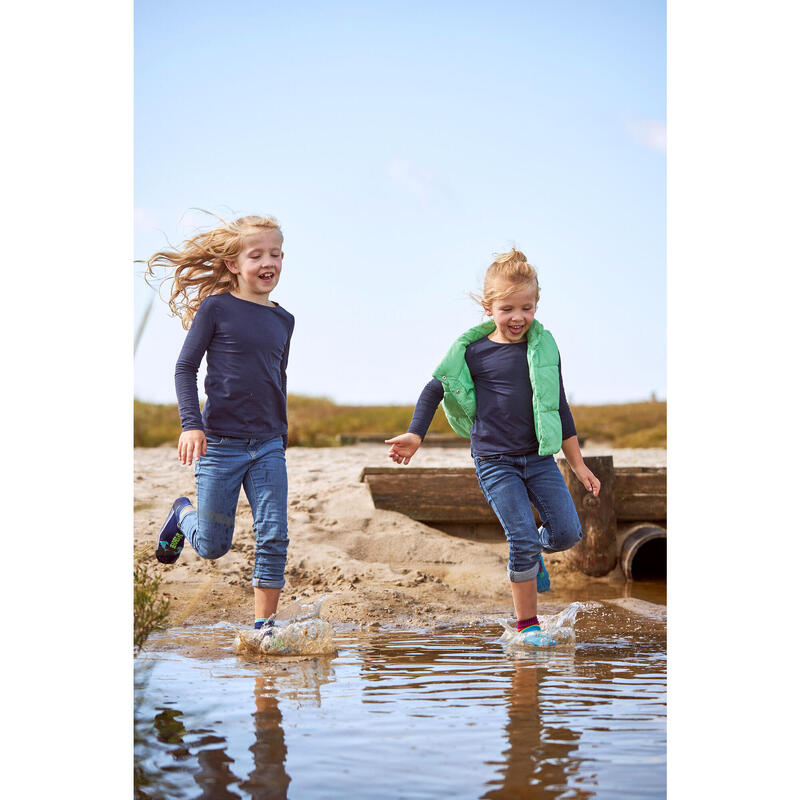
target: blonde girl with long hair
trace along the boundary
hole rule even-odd
[[[255,626],[270,636],[284,578],[288,541],[285,449],[287,445],[286,370],[294,317],[271,298],[283,269],[283,235],[277,221],[271,217],[245,216],[189,238],[177,249],[157,252],[146,262],[150,276],[165,268],[173,281],[168,305],[188,331],[175,367],[175,382],[182,430],[177,447],[180,464],[194,465],[197,495],[196,508],[187,497],[176,498],[159,533],[155,556],[162,564],[176,563],[186,539],[201,558],[218,559],[231,548],[239,492],[243,486],[253,513],[256,548],[253,576]],[[205,383],[206,404],[200,412],[196,375],[204,354],[208,362]]]
[[[585,489],[597,497],[601,483],[585,465],[563,385],[560,355],[552,334],[535,318],[540,295],[538,275],[521,251],[514,249],[496,256],[485,275],[482,295],[473,295],[490,319],[468,330],[454,342],[420,395],[407,433],[388,439],[390,459],[400,464],[407,464],[420,446],[440,401],[451,427],[462,436],[469,437],[478,480],[484,494],[502,526],[509,544],[508,574],[519,632],[523,640],[534,646],[550,646],[556,642],[540,629],[537,613],[537,592],[550,589],[542,553],[567,550],[583,536],[577,512],[553,455],[560,450]],[[531,502],[543,523],[537,528]]]

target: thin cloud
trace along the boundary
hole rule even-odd
[[[136,231],[141,232],[149,232],[157,230],[160,228],[157,220],[153,214],[146,209],[138,207],[134,209],[134,226]]]
[[[626,127],[628,132],[639,145],[645,148],[666,154],[667,136],[665,122],[658,120],[634,120],[627,122]]]
[[[387,174],[392,181],[419,199],[425,202],[431,202],[437,193],[436,176],[431,172],[407,160],[394,158],[387,165]]]

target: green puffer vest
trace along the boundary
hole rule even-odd
[[[533,397],[532,403],[535,431],[539,444],[539,455],[550,455],[558,452],[562,443],[562,430],[559,412],[559,374],[558,369],[559,355],[554,337],[535,319],[527,332],[527,357]],[[447,420],[455,432],[465,438],[469,438],[476,414],[476,404],[474,383],[465,358],[466,346],[490,334],[497,326],[492,319],[468,330],[455,341],[435,371],[433,376],[442,382],[444,390],[443,407]]]

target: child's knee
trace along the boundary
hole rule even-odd
[[[226,554],[230,549],[230,543],[214,541],[198,543],[197,554],[203,558],[211,560],[220,558]]]
[[[577,514],[572,518],[567,518],[554,525],[545,544],[546,548],[552,551],[561,551],[566,550],[572,547],[580,541],[582,537],[582,529]]]
[[[198,515],[199,525],[197,535],[192,542],[198,555],[205,559],[217,559],[225,555],[231,549],[235,520],[233,516],[210,511],[201,510]]]

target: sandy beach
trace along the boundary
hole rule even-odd
[[[289,482],[289,550],[282,604],[295,600],[306,602],[326,595],[321,614],[331,622],[366,627],[434,627],[468,623],[499,614],[511,615],[512,608],[506,573],[507,543],[459,539],[394,512],[374,509],[368,487],[358,479],[364,466],[394,467],[381,443],[329,448],[288,448],[287,459]],[[171,624],[225,621],[247,625],[252,619],[252,568],[254,548],[251,513],[243,491],[240,496],[232,550],[214,562],[200,559],[187,544],[176,565],[160,566],[153,555],[157,533],[174,498],[183,494],[195,501],[193,468],[180,466],[174,446],[134,449],[134,551],[137,556],[145,554],[150,568],[162,578],[161,590],[171,601]],[[570,591],[586,591],[590,585],[605,587],[603,596],[636,612],[642,610],[641,600],[625,599],[624,580],[619,570],[596,580],[572,571],[563,553],[546,557],[554,591],[540,596],[540,613],[555,613],[570,601]],[[614,450],[586,445],[584,455],[613,455],[615,466],[666,466],[665,449]],[[422,447],[411,464],[416,467],[472,467],[468,448]]]

